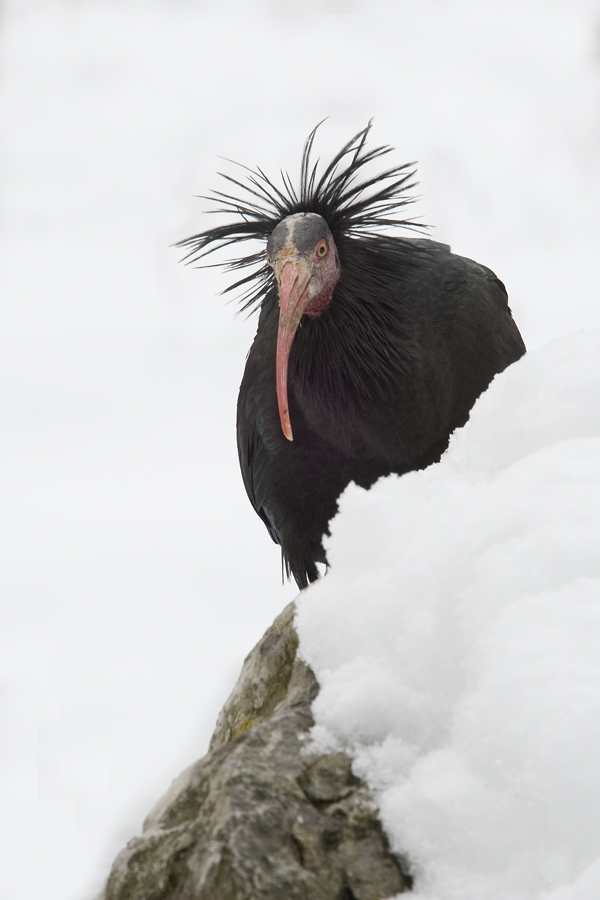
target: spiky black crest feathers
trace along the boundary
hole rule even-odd
[[[398,210],[415,200],[405,193],[416,185],[411,180],[415,173],[414,163],[401,164],[360,180],[364,167],[393,150],[389,145],[366,150],[366,142],[372,125],[370,121],[367,126],[352,138],[334,157],[321,176],[318,176],[319,160],[312,164],[311,155],[316,133],[321,123],[311,132],[305,144],[301,164],[300,191],[296,191],[287,172],[281,171],[282,188],[277,187],[260,168],[252,169],[236,163],[248,173],[246,182],[220,172],[223,178],[242,192],[241,198],[232,193],[214,191],[209,199],[217,199],[221,207],[209,211],[214,214],[235,214],[238,218],[231,222],[211,228],[180,242],[176,245],[188,249],[183,261],[189,263],[198,262],[212,252],[242,241],[257,240],[266,242],[274,229],[284,218],[299,212],[317,213],[326,220],[337,244],[344,237],[371,237],[390,227],[421,228],[426,227],[411,220],[397,217]],[[237,271],[250,267],[252,271],[225,289],[224,293],[244,288],[242,309],[251,309],[259,304],[268,290],[274,286],[274,277],[262,251],[233,258],[222,263],[228,270]]]

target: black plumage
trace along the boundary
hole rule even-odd
[[[451,253],[449,246],[421,238],[390,236],[389,231],[398,226],[418,227],[413,221],[399,218],[397,212],[409,202],[413,164],[397,166],[370,177],[362,177],[364,166],[391,151],[390,146],[367,150],[368,126],[343,147],[320,177],[310,158],[316,130],[311,133],[304,149],[299,193],[285,173],[279,189],[259,170],[249,172],[248,184],[225,175],[236,188],[246,191],[249,200],[218,192],[222,212],[236,213],[236,220],[182,241],[192,262],[217,248],[256,238],[267,243],[267,262],[264,251],[238,256],[226,264],[232,269],[253,268],[227,290],[245,288],[244,308],[260,306],[257,334],[249,354],[239,396],[237,428],[240,465],[248,496],[272,537],[281,547],[286,568],[301,588],[318,577],[317,563],[326,561],[321,539],[337,509],[337,498],[350,481],[369,488],[380,476],[423,468],[440,459],[453,430],[467,421],[471,407],[496,374],[521,357],[526,349],[510,312],[505,288],[490,269]]]

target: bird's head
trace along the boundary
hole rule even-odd
[[[267,261],[276,276],[280,306],[276,358],[276,381],[279,412],[283,433],[288,440],[293,440],[287,396],[287,373],[289,356],[294,336],[303,315],[317,317],[322,314],[329,304],[340,273],[338,253],[327,223],[320,215],[312,213],[298,213],[287,217],[274,228],[267,245]]]
[[[281,172],[283,186],[279,187],[260,169],[246,169],[246,183],[230,175],[223,176],[232,189],[214,192],[220,207],[212,212],[229,214],[234,221],[219,225],[179,242],[187,251],[187,262],[199,261],[215,250],[240,245],[247,241],[267,242],[266,261],[263,249],[237,255],[223,263],[233,271],[249,270],[226,289],[233,291],[244,288],[244,309],[260,307],[266,298],[271,298],[275,280],[279,296],[280,309],[276,357],[278,405],[283,432],[290,441],[292,436],[287,400],[287,366],[294,334],[303,316],[319,317],[329,305],[340,273],[338,247],[343,260],[349,259],[349,241],[365,238],[374,240],[380,231],[398,227],[424,227],[411,220],[398,217],[398,211],[413,200],[408,193],[414,173],[413,164],[395,165],[377,174],[368,175],[364,168],[392,151],[388,146],[367,148],[367,140],[371,127],[371,122],[344,145],[320,175],[318,161],[312,164],[311,153],[318,126],[309,135],[303,152],[299,187],[295,188],[287,172]],[[337,248],[331,233],[336,235]]]

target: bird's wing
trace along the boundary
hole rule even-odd
[[[444,340],[452,374],[451,426],[456,427],[465,423],[476,400],[496,375],[523,355],[525,348],[520,334],[511,314],[506,290],[503,284],[490,269],[471,260],[453,255],[439,268],[442,284],[439,296],[451,314],[446,323]]]
[[[457,311],[457,317],[464,323],[468,319],[472,327],[477,322],[479,346],[484,356],[494,367],[494,373],[499,372],[522,356],[525,351],[525,346],[518,329],[512,317],[505,286],[492,270],[469,259],[455,257],[457,264],[464,268],[467,283],[461,293],[461,299]]]

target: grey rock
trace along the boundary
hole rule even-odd
[[[340,752],[324,755],[302,754],[303,739],[313,723],[310,706],[319,689],[314,673],[297,657],[298,638],[293,627],[294,604],[289,604],[246,659],[239,679],[218,720],[208,754],[180,775],[148,816],[141,836],[132,839],[116,859],[100,900],[382,900],[410,888],[410,879],[390,851],[373,802],[365,785],[352,774],[350,757]]]

